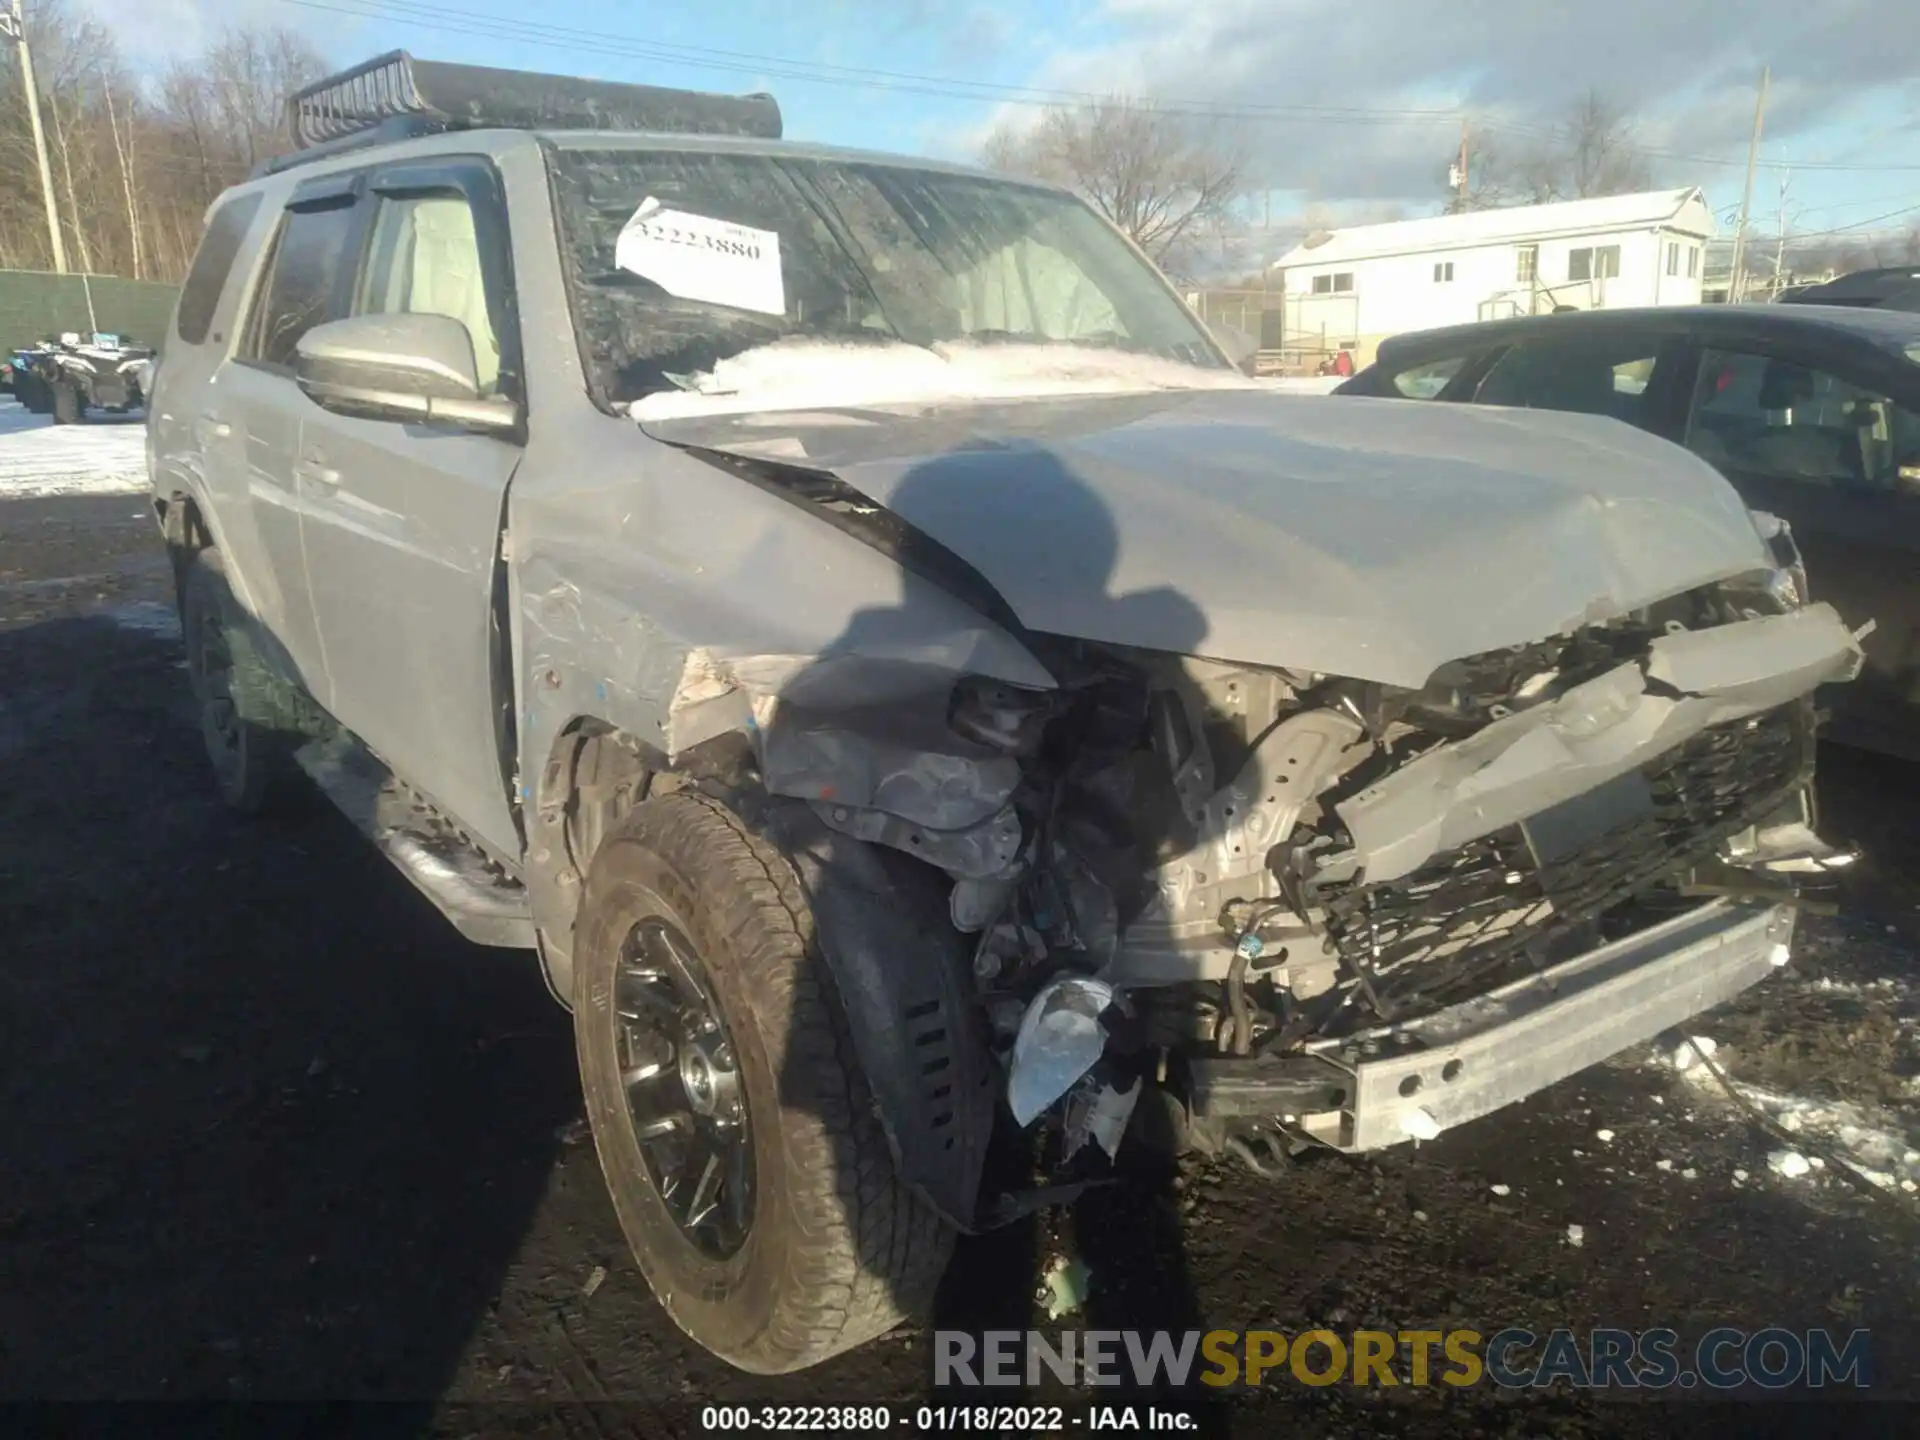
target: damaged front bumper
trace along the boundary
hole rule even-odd
[[[1788,960],[1794,926],[1794,908],[1718,900],[1501,988],[1416,1020],[1309,1048],[1307,1053],[1270,1059],[1204,1059],[1191,1062],[1191,1109],[1197,1121],[1269,1120],[1334,1148],[1357,1153],[1439,1133],[1508,1105],[1653,1037],[1744,991]]]

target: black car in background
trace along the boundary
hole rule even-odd
[[[1833,305],[1920,312],[1920,264],[1857,271],[1824,283],[1802,286],[1781,295],[1783,303],[1818,305]]]
[[[1334,393],[1553,409],[1611,416],[1684,445],[1720,469],[1752,507],[1786,519],[1802,551],[1814,596],[1832,602],[1850,624],[1877,623],[1865,644],[1868,668],[1835,696],[1833,739],[1920,760],[1920,314],[1819,304],[1648,308],[1579,312],[1466,325],[1399,336],[1382,343],[1377,360]]]

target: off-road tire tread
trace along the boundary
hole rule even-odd
[[[755,1371],[778,1373],[812,1365],[883,1334],[929,1305],[951,1251],[954,1233],[934,1210],[898,1180],[887,1139],[857,1057],[844,1008],[823,963],[812,958],[815,934],[810,908],[795,869],[776,846],[720,801],[698,791],[678,791],[636,806],[608,844],[638,839],[682,872],[714,887],[732,964],[742,966],[771,1018],[763,1027],[773,1061],[783,1092],[801,1102],[780,1117],[789,1191],[793,1198],[788,1278],[774,1319],[747,1354],[726,1357]]]
[[[224,797],[234,810],[251,815],[284,813],[303,808],[311,795],[310,787],[292,754],[316,731],[317,708],[298,686],[282,680],[257,656],[248,618],[231,591],[220,551],[210,547],[195,551],[186,562],[179,590],[183,643],[193,645],[193,606],[202,603],[221,608],[232,663],[231,686],[236,708],[249,728],[250,772],[241,795]],[[195,599],[196,587],[207,590],[203,598]]]

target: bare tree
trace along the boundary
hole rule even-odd
[[[63,0],[36,0],[29,12],[29,30],[67,252],[85,270],[176,280],[189,265],[207,204],[261,160],[289,147],[283,100],[290,91],[323,72],[324,62],[303,38],[282,30],[231,30],[201,56],[177,63],[155,82],[143,85],[124,62],[110,27],[83,18]],[[28,109],[17,66],[0,66],[0,267],[46,269],[50,257]]]
[[[1653,186],[1652,166],[1638,142],[1638,128],[1626,111],[1596,90],[1589,90],[1548,133],[1516,146],[1483,138],[1469,154],[1467,193],[1450,195],[1447,212],[1631,193]]]
[[[982,149],[982,161],[990,167],[1067,186],[1082,195],[1164,268],[1179,270],[1208,222],[1219,219],[1241,191],[1242,159],[1191,118],[1126,96],[1112,96],[1076,107],[1049,110],[1030,128],[1005,123],[994,131]]]
[[[1590,90],[1577,104],[1560,135],[1567,192],[1565,198],[1581,198],[1630,193],[1652,187],[1651,165],[1636,143],[1637,129],[1624,111],[1595,90]]]

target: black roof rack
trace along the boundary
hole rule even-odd
[[[478,128],[581,129],[732,135],[778,140],[783,132],[778,102],[768,94],[735,96],[415,59],[405,51],[393,51],[305,87],[289,99],[289,120],[296,153],[269,162],[256,173],[271,173],[338,150],[449,130]]]

